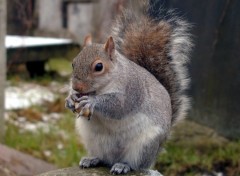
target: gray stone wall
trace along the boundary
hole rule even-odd
[[[61,30],[62,28],[62,15],[61,8],[62,0],[39,0],[38,3],[38,8],[39,22],[38,27],[40,30],[44,30],[52,32],[57,32]]]
[[[45,34],[49,32],[56,36],[54,33],[60,36],[64,33],[68,33],[69,34],[64,36],[69,36],[77,41],[77,42],[82,43],[86,35],[91,33],[94,37],[94,40],[102,42],[105,40],[110,31],[110,27],[117,13],[119,13],[122,5],[128,4],[127,1],[117,0],[78,0],[80,1],[72,0],[67,1],[59,0],[54,0],[50,1],[46,0],[38,0],[38,8],[37,6],[39,17],[39,30],[45,32]]]
[[[70,3],[67,7],[67,28],[75,37],[78,42],[81,43],[84,41],[84,37],[88,34],[92,33],[92,24],[93,12],[93,8],[94,4],[92,3]]]

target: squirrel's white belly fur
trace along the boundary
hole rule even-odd
[[[118,162],[124,162],[129,164],[132,169],[138,169],[139,163],[141,160],[140,155],[144,147],[162,133],[162,128],[158,125],[154,125],[150,119],[146,114],[140,113],[129,115],[130,116],[120,120],[115,120],[108,118],[98,117],[94,117],[89,121],[85,118],[81,117],[76,120],[76,128],[80,135],[82,141],[89,152],[89,155],[95,156],[104,161],[108,163],[105,163],[111,165]]]

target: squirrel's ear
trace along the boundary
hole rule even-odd
[[[92,45],[92,38],[91,34],[89,34],[85,37],[84,42],[84,46],[88,46]]]
[[[112,36],[111,38],[110,36],[104,46],[105,53],[106,51],[107,53],[110,57],[112,60],[112,55],[114,54],[115,46]]]

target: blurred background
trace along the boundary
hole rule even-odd
[[[69,78],[71,74],[71,61],[81,49],[82,43],[85,36],[91,32],[95,42],[104,42],[109,34],[110,27],[116,15],[120,13],[123,8],[127,7],[140,14],[142,8],[138,0],[10,0],[0,0],[0,141],[0,175],[32,175],[53,169],[78,165],[79,160],[86,153],[74,130],[74,114],[68,110],[64,108],[64,100],[67,95]],[[186,120],[174,127],[171,138],[165,145],[165,150],[158,156],[155,168],[165,175],[184,175],[235,176],[240,175],[240,107],[240,95],[239,90],[240,82],[240,0],[187,0],[183,1],[177,0],[149,0],[154,6],[153,15],[158,15],[157,11],[161,7],[175,9],[178,14],[193,24],[192,32],[195,46],[191,55],[191,61],[189,68],[192,81],[189,94],[192,99],[192,108]]]

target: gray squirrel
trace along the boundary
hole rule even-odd
[[[135,15],[133,12],[125,10],[116,20],[112,28],[112,33],[105,44],[100,44],[92,43],[91,35],[86,37],[82,51],[75,57],[72,64],[73,70],[71,78],[69,95],[66,99],[66,107],[77,113],[76,124],[76,128],[80,135],[81,139],[87,150],[89,156],[82,158],[79,164],[81,168],[97,167],[95,166],[104,165],[111,168],[110,172],[113,174],[125,174],[132,170],[140,170],[147,169],[152,165],[161,149],[164,142],[170,134],[171,127],[178,121],[184,118],[189,107],[189,99],[186,95],[186,90],[188,86],[189,82],[186,65],[189,59],[188,56],[192,46],[191,36],[189,32],[190,26],[187,22],[175,16],[173,12],[169,11],[165,11],[165,15],[161,15],[156,18],[147,11],[141,15]]]

